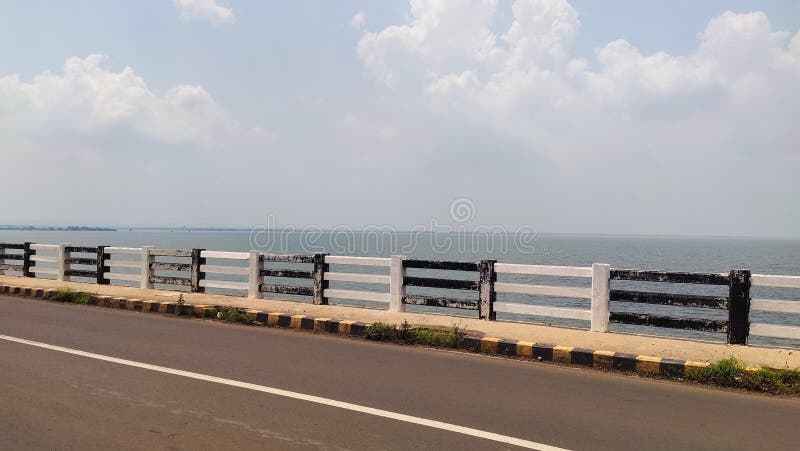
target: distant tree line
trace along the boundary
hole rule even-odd
[[[117,231],[113,228],[82,226],[75,226],[57,227],[51,226],[47,227],[43,226],[19,225],[0,225],[0,230],[13,230],[36,231]]]

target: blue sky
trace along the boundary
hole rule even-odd
[[[16,195],[0,198],[5,223],[257,226],[273,215],[280,225],[360,226],[389,224],[401,228],[447,220],[452,199],[469,197],[477,209],[473,225],[533,226],[543,231],[562,232],[800,236],[798,131],[794,127],[800,96],[800,3],[792,1],[669,2],[526,0],[336,2],[320,1],[262,2],[195,0],[139,2],[2,2],[0,33],[0,154]],[[44,181],[22,190],[34,172]]]

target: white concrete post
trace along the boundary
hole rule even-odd
[[[142,246],[141,257],[141,275],[140,288],[147,289],[153,289],[153,284],[149,282],[152,272],[150,265],[153,261],[153,258],[150,253],[152,246]]]
[[[70,258],[70,253],[66,251],[66,247],[70,246],[70,243],[60,243],[58,250],[58,269],[57,280],[62,281],[69,281],[70,277],[66,275],[66,271],[70,269],[70,264],[66,262],[66,258]]]
[[[390,282],[389,286],[390,292],[390,299],[389,312],[405,312],[405,304],[403,304],[402,299],[405,294],[405,287],[404,283],[405,269],[403,265],[403,260],[405,260],[405,256],[399,255],[392,255],[390,259]]]
[[[591,332],[608,332],[610,311],[610,264],[593,263],[592,268],[592,287],[591,310]]]
[[[264,266],[263,261],[263,255],[260,251],[252,250],[251,249],[249,259],[248,290],[248,298],[253,299],[263,298],[259,288],[263,279],[261,276],[261,272]]]

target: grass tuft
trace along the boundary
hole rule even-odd
[[[217,312],[217,318],[223,321],[232,322],[249,323],[250,321],[247,316],[244,312],[234,308],[224,307]]]
[[[181,293],[176,301],[176,313],[179,315],[189,315],[189,306],[187,306],[184,297],[183,293]]]
[[[763,366],[755,370],[747,370],[741,379],[741,387],[752,390],[758,390],[773,394],[800,394],[800,369],[777,369]]]
[[[369,340],[380,341],[391,341],[393,342],[398,340],[399,332],[397,325],[392,325],[381,323],[374,323],[367,327],[365,331],[365,338]]]
[[[707,368],[688,373],[686,378],[694,381],[728,387],[740,388],[753,391],[760,391],[777,395],[800,395],[800,369],[761,367],[754,369],[745,367],[744,363],[734,357],[729,357],[713,363]]]
[[[67,302],[86,305],[90,302],[91,298],[90,294],[85,293],[77,292],[69,288],[63,288],[58,290],[50,296],[50,299],[60,302]]]
[[[450,330],[445,330],[417,327],[413,327],[406,321],[399,326],[382,323],[375,323],[367,327],[365,334],[366,339],[378,341],[385,341],[402,344],[432,346],[436,347],[457,348],[463,340],[465,333],[458,325],[454,324]]]
[[[733,386],[739,383],[746,372],[746,367],[742,362],[734,357],[730,357],[718,361],[710,365],[707,370],[707,375],[710,380],[715,383],[722,386]]]

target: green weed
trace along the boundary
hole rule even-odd
[[[800,394],[800,369],[777,369],[763,366],[754,371],[746,371],[741,378],[741,386],[746,389],[763,391],[774,394]]]
[[[223,321],[231,322],[235,322],[248,323],[250,322],[246,314],[239,310],[234,308],[224,307],[217,312],[217,318]]]
[[[791,394],[800,395],[800,369],[762,367],[755,369],[747,369],[743,362],[732,356],[713,363],[708,367],[702,370],[698,369],[687,374],[687,379],[705,383],[709,383],[728,387],[732,387],[781,395]]]
[[[406,321],[399,326],[381,323],[376,323],[369,326],[365,333],[365,338],[370,340],[391,342],[403,344],[414,344],[438,347],[457,348],[461,343],[465,335],[464,331],[454,324],[451,330],[445,330],[417,327],[413,327]]]
[[[69,288],[63,288],[58,290],[50,296],[50,299],[60,302],[67,302],[79,304],[87,304],[91,301],[91,296],[86,293],[77,292]]]
[[[707,370],[708,378],[713,382],[719,385],[726,386],[733,386],[740,382],[746,371],[745,365],[739,360],[734,357],[730,357],[718,361],[710,365]]]
[[[177,315],[189,315],[189,309],[185,302],[184,295],[181,293],[176,301],[176,308],[175,310]]]
[[[393,342],[398,340],[400,336],[398,326],[381,323],[374,323],[367,327],[365,334],[365,338],[369,340],[380,341],[389,341]]]

